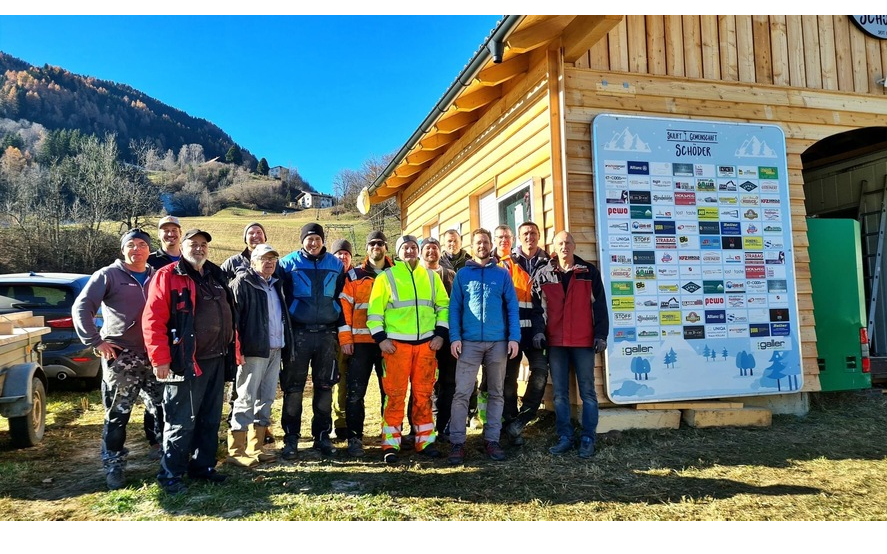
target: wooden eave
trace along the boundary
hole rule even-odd
[[[388,176],[371,194],[372,203],[389,198],[408,187],[470,129],[506,91],[505,84],[529,72],[531,51],[547,46],[558,39],[564,49],[565,62],[573,63],[622,20],[623,16],[591,15],[539,15],[525,17],[506,39],[502,62],[496,65],[490,58],[477,74],[447,106],[439,106],[443,112],[437,120],[402,158]]]

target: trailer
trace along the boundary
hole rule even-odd
[[[12,444],[17,447],[31,447],[40,443],[44,435],[46,418],[46,397],[48,381],[41,362],[41,336],[50,332],[49,328],[43,325],[43,317],[33,317],[32,312],[19,312],[0,316],[0,415],[9,419],[9,427]]]

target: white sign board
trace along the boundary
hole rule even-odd
[[[701,399],[797,392],[803,385],[784,133],[778,126],[609,115],[598,115],[593,122],[595,201],[602,276],[610,305],[610,334],[606,356],[607,395],[616,404]]]

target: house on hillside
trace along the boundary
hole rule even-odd
[[[333,206],[335,202],[334,196],[313,192],[309,192],[305,191],[298,194],[294,202],[298,208],[328,208]]]
[[[269,168],[268,176],[275,179],[282,179],[282,173],[286,168],[280,165]]]
[[[436,230],[459,229],[466,244],[472,229],[533,220],[540,226],[547,249],[558,231],[569,230],[577,242],[577,255],[601,268],[610,305],[611,333],[606,356],[597,359],[596,384],[602,407],[667,401],[738,398],[747,404],[765,404],[777,412],[805,413],[808,393],[821,390],[820,371],[829,372],[818,354],[808,239],[808,218],[857,217],[864,223],[856,243],[864,259],[881,259],[877,231],[887,214],[881,207],[887,193],[887,97],[884,80],[887,63],[887,28],[877,16],[707,16],[512,15],[504,17],[367,192],[372,204],[396,197],[404,233],[427,236]],[[868,341],[847,358],[857,372],[867,364],[863,350],[887,357],[887,321],[876,266],[868,265],[861,279],[866,301],[877,298],[868,312]],[[874,223],[860,215],[876,211]]]

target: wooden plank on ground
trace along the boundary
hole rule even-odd
[[[635,409],[644,410],[705,409],[742,409],[745,405],[741,402],[711,401],[686,401],[684,402],[669,402],[642,404],[635,405]]]

